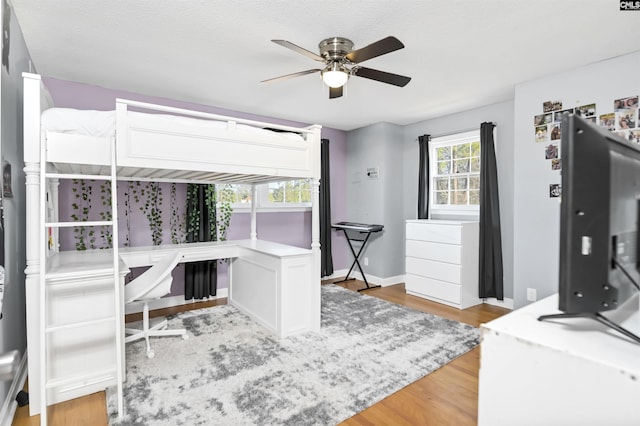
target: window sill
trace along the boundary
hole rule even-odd
[[[309,212],[312,210],[311,207],[299,206],[291,207],[258,207],[256,210],[257,213],[270,213],[291,212],[289,213],[298,212]],[[247,214],[251,212],[251,207],[233,207],[233,213]]]
[[[439,209],[432,209],[430,213],[430,218],[433,219],[447,220],[451,219],[462,220],[475,220],[479,219],[479,210],[461,210]]]

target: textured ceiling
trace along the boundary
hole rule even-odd
[[[92,0],[11,0],[37,72],[42,75],[128,91],[348,130],[379,122],[407,124],[512,98],[515,84],[637,50],[640,37],[640,12],[622,12],[617,0],[418,0],[267,1],[263,0]],[[389,35],[397,36],[406,48],[365,62],[364,66],[413,77],[404,89],[353,76],[348,82],[343,97],[331,100],[317,73],[267,84],[260,80],[318,67],[313,60],[270,42],[282,38],[316,53],[320,40],[335,36],[350,38],[358,49]],[[637,70],[622,70],[621,78],[637,75]]]

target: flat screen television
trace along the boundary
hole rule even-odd
[[[560,149],[562,161],[559,278],[559,309],[563,314],[541,316],[539,320],[582,317],[591,318],[614,329],[640,344],[640,337],[600,313],[617,309],[637,291],[640,280],[638,252],[638,223],[640,196],[640,145],[629,141],[575,114],[565,114],[562,119]]]

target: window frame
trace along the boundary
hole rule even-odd
[[[252,202],[256,202],[256,210],[259,212],[280,212],[284,211],[289,212],[306,211],[310,211],[312,206],[311,202],[293,203],[287,203],[269,202],[269,183],[256,184],[256,200],[252,200],[248,202],[236,202],[231,204],[233,211],[239,213],[247,213],[251,211]],[[236,185],[244,185],[251,188],[251,184],[239,184],[229,183],[232,187]],[[286,182],[291,180],[284,180],[276,182]],[[298,180],[306,180],[304,179],[295,179]]]
[[[437,148],[462,144],[466,142],[480,142],[480,130],[475,130],[458,132],[447,135],[432,138],[429,142],[428,146],[429,152],[429,210],[431,215],[442,216],[465,216],[463,215],[476,216],[479,214],[479,205],[436,204],[434,201],[437,193],[434,182],[435,178],[441,176],[437,173],[438,169],[437,164],[438,160],[437,155]],[[460,175],[469,177],[477,174],[470,172]],[[455,176],[455,173],[450,173],[445,176]],[[478,180],[481,172],[477,171]],[[480,160],[481,155],[477,156]]]

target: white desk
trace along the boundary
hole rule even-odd
[[[586,319],[568,319],[540,322],[537,318],[541,315],[558,313],[558,299],[556,294],[481,326],[481,358],[479,380],[479,403],[478,424],[490,426],[509,425],[617,425],[640,425],[640,345],[595,321]],[[624,326],[637,331],[640,321],[637,298],[626,305],[630,310],[618,312],[618,319]]]
[[[229,274],[229,302],[280,338],[308,331],[320,331],[320,295],[319,278],[312,277],[312,266],[313,258],[311,250],[281,244],[262,240],[237,240],[233,241],[195,243],[128,248],[121,248],[120,255],[129,268],[152,265],[169,252],[179,251],[181,255],[180,263],[227,258],[231,259]]]
[[[131,267],[150,266],[169,252],[180,251],[183,262],[230,258],[228,301],[279,338],[309,331],[320,331],[320,277],[313,277],[313,256],[311,250],[258,240],[235,241],[180,244],[120,249],[121,265],[121,284],[124,285],[124,276]],[[49,258],[51,281],[48,312],[55,323],[79,322],[114,312],[112,255],[110,250],[63,251]],[[51,389],[48,401],[57,403],[101,390],[115,384],[114,366],[116,358],[114,348],[116,338],[121,338],[124,346],[124,326],[119,336],[115,336],[113,328],[97,325],[52,337],[49,353],[49,375],[61,381],[61,385]],[[39,389],[39,314],[36,303],[30,303],[28,337],[29,376],[31,389]],[[37,297],[36,289],[27,287],[30,297]],[[125,303],[121,298],[122,313]]]

